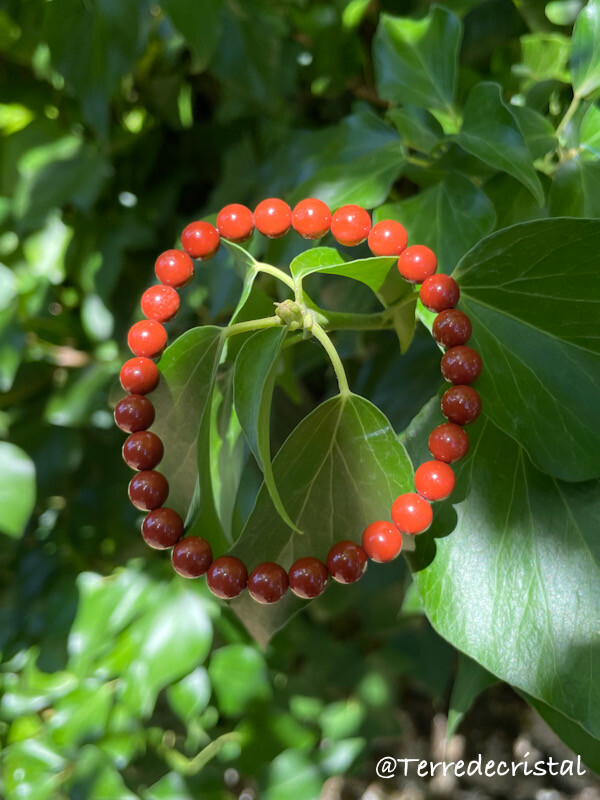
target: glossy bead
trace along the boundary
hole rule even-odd
[[[134,324],[130,329],[127,340],[129,348],[137,356],[150,358],[158,356],[164,349],[167,343],[167,332],[161,323],[150,320],[143,320]]]
[[[246,586],[248,577],[247,569],[241,560],[232,556],[221,556],[212,563],[207,573],[207,583],[210,590],[217,597],[224,600],[231,599],[239,595]]]
[[[367,556],[363,548],[359,545],[352,541],[344,540],[333,545],[328,552],[326,561],[329,572],[333,578],[337,582],[346,584],[355,582],[361,578],[366,570],[367,566]]]
[[[432,333],[435,339],[443,346],[448,348],[464,344],[467,342],[471,335],[472,330],[471,323],[468,316],[462,311],[455,309],[448,309],[439,313],[434,320],[432,328]]]
[[[304,557],[295,561],[290,568],[288,575],[289,584],[290,588],[295,595],[302,599],[312,599],[322,594],[326,589],[329,578],[329,574],[326,565],[320,560],[314,557]]]
[[[433,516],[431,505],[421,496],[413,492],[409,492],[401,495],[394,501],[391,511],[392,520],[401,533],[416,535],[425,531],[430,527]]]
[[[455,346],[446,351],[441,360],[441,371],[444,378],[448,381],[455,384],[470,384],[476,380],[480,376],[482,368],[482,361],[478,352],[467,346]]]
[[[226,206],[220,211],[217,217],[217,228],[220,234],[223,238],[235,243],[241,243],[246,241],[251,237],[254,230],[254,220],[252,212],[249,208],[241,204],[234,203]]]
[[[155,263],[155,273],[158,279],[164,284],[175,288],[179,288],[185,286],[192,280],[194,272],[194,263],[188,254],[180,250],[172,249],[166,251],[159,256]]]
[[[257,230],[266,237],[271,238],[277,238],[283,236],[289,231],[292,224],[292,212],[290,206],[283,201],[277,198],[269,198],[259,203],[256,207],[254,213],[254,219]]]
[[[399,222],[392,220],[385,220],[375,224],[370,231],[368,238],[368,245],[374,256],[399,256],[406,249],[408,239],[406,230]]]
[[[288,577],[286,571],[278,564],[271,562],[265,562],[258,565],[251,573],[247,582],[247,587],[249,592],[253,599],[262,604],[271,604],[280,600],[286,592],[288,587]]]
[[[459,287],[456,281],[451,277],[442,273],[437,275],[431,275],[425,279],[420,288],[420,299],[424,306],[430,310],[439,312],[449,309],[454,308],[458,302],[460,295]]]
[[[176,572],[183,577],[190,579],[197,578],[206,573],[210,566],[213,560],[213,556],[212,549],[209,543],[201,537],[191,536],[187,536],[179,541],[173,548],[171,555],[172,565]]]
[[[138,473],[132,478],[129,484],[129,497],[133,505],[137,508],[144,511],[151,511],[162,506],[168,497],[169,489],[167,479],[160,473],[153,470],[146,470]]]
[[[147,319],[159,322],[164,322],[173,318],[178,312],[180,305],[180,300],[177,292],[173,287],[166,285],[159,285],[148,288],[141,297],[141,308],[143,313]]]
[[[154,362],[147,358],[141,357],[135,357],[127,361],[120,370],[120,381],[123,389],[133,394],[145,395],[153,391],[158,385],[160,378],[160,374],[157,366]]]
[[[292,223],[295,230],[304,238],[314,240],[322,238],[330,229],[332,216],[329,208],[323,201],[313,198],[309,198],[301,201],[295,206],[292,216]]]
[[[419,495],[429,501],[438,501],[447,498],[453,491],[455,484],[455,476],[453,470],[448,464],[441,461],[432,460],[423,463],[418,467],[415,473],[415,487]]]
[[[364,530],[362,538],[362,546],[369,558],[379,563],[386,563],[396,558],[402,550],[402,535],[396,526],[389,522],[385,521],[374,521]]]
[[[128,466],[136,470],[152,470],[159,464],[164,454],[164,450],[162,442],[157,435],[149,431],[141,431],[132,434],[126,439],[123,448],[123,457]]]
[[[370,214],[361,206],[349,204],[342,207],[336,210],[332,217],[331,226],[331,231],[335,239],[341,244],[347,246],[354,246],[359,244],[367,239],[372,226]]]
[[[480,397],[477,391],[472,387],[468,385],[455,385],[448,389],[441,398],[441,410],[445,417],[451,422],[460,425],[465,425],[471,423],[480,415],[482,406]]]
[[[435,254],[428,247],[421,245],[412,245],[403,251],[400,256],[398,262],[398,269],[402,277],[408,282],[414,284],[418,284],[422,283],[429,277],[434,274],[437,268],[437,260]]]
[[[213,257],[219,249],[220,241],[219,231],[210,223],[203,221],[195,221],[186,226],[181,236],[181,242],[184,249],[192,258],[202,260],[207,260]]]
[[[145,518],[142,525],[142,535],[147,544],[154,549],[166,549],[173,546],[184,535],[184,524],[182,518],[176,511],[170,508],[163,507],[155,510],[148,514]]]
[[[453,423],[448,422],[438,426],[430,433],[428,441],[428,447],[434,459],[448,463],[452,463],[464,457],[468,451],[469,447],[469,439],[467,433],[459,426]]]
[[[150,400],[144,396],[139,394],[130,394],[117,403],[114,413],[115,422],[120,429],[128,433],[133,433],[148,429],[154,421],[155,415],[154,407]]]

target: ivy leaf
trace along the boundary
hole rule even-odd
[[[376,257],[347,261],[333,248],[319,247],[306,251],[298,256],[291,262],[290,270],[294,278],[302,279],[309,275],[317,272],[322,273],[340,275],[360,281],[368,286],[375,292],[379,290],[384,282],[393,264],[397,262],[397,258],[391,257]]]
[[[429,154],[444,136],[443,128],[435,117],[427,110],[416,106],[408,105],[403,107],[390,110],[389,116],[401,135],[405,144],[418,151]]]
[[[571,73],[574,92],[577,97],[587,97],[600,87],[600,0],[590,0],[578,15],[574,25],[571,61]]]
[[[496,678],[479,664],[461,653],[458,662],[458,666],[450,700],[446,733],[447,740],[456,733],[465,715],[482,692],[491,685],[497,682]]]
[[[19,537],[23,534],[34,507],[36,496],[36,488],[35,467],[29,456],[20,448],[10,442],[0,442],[0,507],[2,511],[0,518],[0,532],[15,538]]]
[[[462,128],[455,138],[464,150],[498,170],[507,172],[525,185],[532,193],[541,206],[544,201],[544,193],[540,182],[532,163],[532,156],[513,112],[502,99],[500,85],[489,82],[480,82],[469,93],[464,111],[464,118]]]
[[[600,301],[600,278],[597,268],[597,253],[600,246],[600,222],[595,220],[553,219],[518,224],[491,235],[470,251],[459,264],[455,276],[461,288],[462,304],[474,323],[473,346],[482,353],[484,369],[478,383],[485,403],[485,411],[500,428],[516,438],[540,468],[564,480],[583,480],[600,475],[600,438],[596,399],[600,390],[600,337],[597,308]]]

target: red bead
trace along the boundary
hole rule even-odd
[[[421,301],[425,307],[433,311],[439,312],[449,309],[454,308],[458,302],[460,295],[459,287],[456,281],[450,276],[443,274],[431,275],[425,279],[420,289],[420,297]]]
[[[254,218],[251,210],[243,205],[234,203],[226,206],[220,211],[217,217],[217,228],[220,234],[223,238],[236,243],[241,243],[246,241],[251,237],[254,230]]]
[[[180,300],[177,292],[173,287],[166,285],[157,285],[146,290],[142,296],[141,301],[141,308],[143,313],[148,319],[159,322],[164,322],[173,318],[178,312],[180,305]]]
[[[151,511],[162,506],[168,497],[169,489],[168,483],[166,479],[161,473],[150,470],[145,471],[141,471],[132,478],[129,484],[129,497],[133,505],[140,510]]]
[[[158,279],[164,284],[172,287],[179,288],[185,286],[192,280],[194,272],[194,263],[188,254],[180,250],[171,249],[166,251],[159,256],[155,263],[155,273]]]
[[[449,349],[443,356],[441,360],[441,369],[443,377],[448,381],[455,384],[471,384],[480,376],[482,368],[482,361],[478,352],[467,346],[457,346]]]
[[[363,548],[359,545],[352,541],[344,540],[333,545],[328,552],[326,561],[328,570],[331,575],[337,582],[346,584],[355,582],[360,579],[366,570],[367,566],[367,556]]]
[[[425,462],[418,467],[415,473],[415,487],[419,495],[429,501],[438,501],[447,498],[453,491],[455,484],[455,476],[453,470],[448,464],[441,461],[432,460]]]
[[[212,549],[209,543],[201,537],[191,536],[187,536],[179,541],[173,548],[171,555],[172,564],[176,572],[183,577],[191,579],[199,577],[207,572],[213,560],[213,556]]]
[[[247,584],[248,575],[247,570],[243,562],[238,558],[231,556],[221,556],[212,563],[207,573],[207,583],[210,590],[214,595],[221,599],[231,599],[240,594]]]
[[[472,387],[468,385],[456,385],[448,389],[441,398],[441,407],[443,415],[451,422],[460,425],[465,425],[471,423],[480,415],[482,406],[480,397],[477,391]]]
[[[469,447],[469,439],[467,433],[459,426],[453,423],[448,422],[437,426],[431,433],[428,440],[428,447],[434,459],[448,463],[452,463],[464,457],[468,451]]]
[[[294,207],[292,218],[293,227],[301,236],[307,239],[314,240],[322,238],[330,229],[332,216],[328,206],[323,201],[313,198],[309,198],[301,201]]]
[[[115,421],[119,428],[128,433],[133,433],[139,431],[145,430],[151,426],[154,421],[155,415],[154,406],[148,398],[138,394],[130,394],[121,400],[117,405],[114,412]]]
[[[293,593],[302,599],[312,599],[322,594],[325,590],[327,586],[329,575],[326,565],[320,560],[314,557],[305,557],[297,560],[293,563],[288,573],[289,585]]]
[[[184,524],[182,518],[177,512],[170,508],[163,507],[153,511],[146,516],[142,525],[142,534],[144,539],[149,546],[155,549],[166,549],[173,546],[184,535]]]
[[[403,252],[407,245],[408,238],[406,230],[399,222],[392,220],[385,220],[375,224],[370,231],[368,238],[368,245],[374,256],[398,256]]]
[[[158,356],[164,349],[167,343],[167,333],[164,327],[158,322],[151,320],[143,320],[134,324],[131,328],[128,335],[128,345],[132,352],[137,356],[150,358]]]
[[[260,564],[253,570],[248,579],[247,586],[249,592],[253,599],[262,604],[271,604],[280,600],[284,595],[288,588],[288,577],[286,571],[278,564],[271,562],[266,562]]]
[[[254,219],[257,230],[262,234],[270,238],[277,238],[286,234],[290,229],[292,222],[292,211],[288,204],[281,200],[276,198],[269,198],[259,203],[256,207],[254,213]]]
[[[186,226],[181,236],[181,242],[184,249],[192,258],[202,260],[207,260],[213,257],[219,248],[220,242],[220,238],[218,230],[210,223],[203,221],[195,221]]]
[[[399,530],[403,533],[413,535],[421,533],[427,530],[431,524],[433,516],[431,505],[421,496],[412,492],[401,494],[394,502],[391,511],[392,520]]]
[[[413,245],[402,252],[398,261],[398,269],[402,277],[408,282],[414,284],[423,283],[426,279],[434,274],[437,268],[437,260],[435,254],[428,247],[421,245]]]
[[[136,470],[152,470],[159,464],[164,454],[164,450],[162,442],[157,435],[149,431],[142,431],[131,434],[126,440],[123,447],[123,457],[126,463],[132,468]]]
[[[456,309],[448,309],[439,313],[435,319],[432,328],[432,333],[434,337],[439,343],[448,348],[460,345],[465,344],[471,336],[472,328],[469,318],[464,312]]]
[[[123,389],[134,394],[144,395],[154,391],[158,385],[160,377],[160,373],[156,364],[148,358],[140,357],[128,359],[121,369],[120,374],[120,381]]]
[[[371,229],[371,218],[368,212],[360,206],[349,204],[342,207],[335,211],[332,218],[331,225],[331,231],[335,239],[341,244],[347,246],[355,246],[366,240]]]
[[[402,535],[396,526],[389,522],[385,521],[377,521],[372,523],[364,530],[362,538],[362,546],[369,558],[379,563],[386,563],[396,558],[402,550]]]

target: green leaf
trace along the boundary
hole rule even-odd
[[[571,60],[571,72],[573,88],[577,97],[587,97],[600,88],[600,0],[590,0],[577,17],[573,31],[573,44]]]
[[[187,723],[207,708],[211,696],[211,686],[208,674],[204,667],[199,667],[179,681],[168,687],[167,696],[170,706],[181,719]]]
[[[594,158],[600,157],[600,108],[594,104],[588,108],[581,122],[579,142],[582,148],[592,154]]]
[[[0,518],[0,531],[9,536],[16,538],[23,534],[33,510],[36,497],[36,488],[35,467],[29,456],[17,446],[8,442],[0,442],[0,507],[2,511]]]
[[[507,172],[525,185],[532,193],[541,206],[544,201],[544,194],[540,181],[532,164],[532,156],[512,110],[502,99],[500,85],[488,82],[477,83],[469,93],[464,111],[464,118],[462,128],[455,138],[464,150],[500,171]]]
[[[575,158],[560,164],[554,176],[549,198],[550,212],[556,216],[587,217],[591,218],[600,216],[600,162]]]
[[[256,648],[241,644],[232,644],[214,651],[211,657],[208,669],[211,684],[215,693],[220,711],[227,716],[241,716],[253,702],[266,700],[271,696],[266,663],[263,656]]]
[[[389,111],[388,115],[400,133],[405,144],[418,151],[429,154],[444,136],[443,128],[434,116],[428,110],[409,105],[401,108],[395,108]]]
[[[592,220],[552,219],[519,224],[491,235],[468,253],[458,266],[455,275],[461,289],[461,302],[475,325],[471,344],[482,354],[484,369],[478,383],[487,413],[500,428],[516,438],[540,468],[566,480],[582,480],[600,475],[600,430],[597,424],[596,396],[600,388],[600,336],[597,323],[597,307],[600,300],[600,281],[596,265],[600,236],[600,222]]]
[[[511,110],[517,121],[522,134],[534,160],[540,159],[548,153],[554,150],[557,145],[557,138],[553,127],[548,119],[533,109],[526,106],[512,106]]]
[[[62,781],[60,774],[65,767],[67,763],[63,756],[38,737],[10,744],[3,749],[3,788],[6,793],[7,800],[16,800],[16,798],[35,798],[35,800],[50,800],[56,796],[56,792]]]
[[[520,76],[526,77],[530,83],[538,83],[552,79],[569,83],[568,62],[571,49],[570,38],[558,33],[537,33],[523,35],[520,39],[522,54],[522,64],[515,66],[514,71]]]
[[[223,0],[205,0],[201,3],[191,3],[184,0],[160,0],[160,4],[175,26],[187,41],[196,61],[195,66],[198,71],[203,71],[208,67],[217,46],[221,33],[221,28],[219,16]]]
[[[316,272],[320,273],[340,275],[360,281],[368,286],[375,292],[379,290],[384,282],[392,266],[397,262],[397,258],[391,257],[374,257],[349,261],[345,261],[338,251],[332,248],[320,247],[306,251],[295,258],[289,266],[293,277],[301,279]]]
[[[562,26],[572,25],[584,4],[584,0],[551,0],[545,7],[545,14],[548,20],[555,25]]]
[[[426,18],[418,20],[381,15],[374,42],[374,64],[378,94],[384,99],[399,103],[446,110],[451,109],[454,99],[458,65],[458,54],[462,33],[460,20],[452,13],[438,6],[433,6]]]
[[[459,658],[455,680],[453,685],[449,708],[446,735],[447,740],[456,733],[465,715],[482,692],[498,680],[475,661],[462,654]]]

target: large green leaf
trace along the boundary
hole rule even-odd
[[[556,476],[568,480],[582,480],[600,475],[600,429],[598,425],[597,398],[600,387],[600,334],[597,309],[600,301],[600,274],[597,269],[597,255],[600,244],[600,220],[551,219],[523,223],[493,234],[468,253],[458,266],[455,276],[461,288],[462,304],[474,323],[473,346],[482,353],[484,369],[478,382],[486,412],[497,425],[518,440],[538,466]]]
[[[13,537],[20,537],[24,531],[33,510],[36,494],[35,466],[29,456],[20,448],[10,442],[0,442],[0,532]]]
[[[600,650],[597,631],[600,588],[600,542],[597,533],[600,522],[600,494],[598,481],[576,484],[560,482],[536,470],[516,441],[503,433],[484,417],[470,427],[471,454],[456,466],[457,484],[452,500],[436,507],[431,531],[418,538],[413,562],[414,574],[429,619],[441,635],[496,676],[525,691],[579,723],[595,737],[600,733],[600,685],[595,677],[600,667]],[[409,429],[408,444],[415,464],[429,457],[426,445],[428,431],[441,417],[436,399],[430,403]]]
[[[398,261],[395,257],[376,257],[347,261],[333,248],[321,247],[309,250],[299,255],[291,262],[290,269],[294,277],[302,279],[315,272],[345,276],[360,281],[368,286],[375,292],[379,290],[384,282],[393,264]]]
[[[374,61],[378,94],[385,99],[402,104],[413,104],[422,107],[449,110],[453,105],[458,64],[458,54],[461,38],[461,23],[454,14],[438,6],[433,6],[426,18],[420,20],[393,17],[386,14],[381,15],[374,43]]]
[[[455,140],[468,152],[500,171],[507,172],[525,185],[532,193],[540,205],[544,202],[544,194],[541,184],[533,166],[532,155],[513,112],[502,99],[500,85],[489,82],[482,82],[475,85],[468,96],[464,111],[463,125]]]
[[[599,0],[590,0],[577,17],[573,32],[573,43],[571,59],[571,72],[573,87],[577,96],[586,97],[600,88],[600,4]]]

